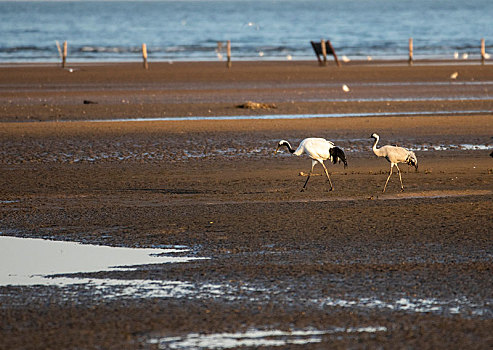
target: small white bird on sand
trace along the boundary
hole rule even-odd
[[[317,163],[321,164],[324,169],[330,185],[330,192],[333,188],[328,171],[323,161],[328,159],[335,164],[342,161],[346,169],[347,163],[345,155],[342,149],[334,145],[334,143],[321,138],[305,138],[300,144],[296,150],[292,148],[288,141],[284,140],[279,141],[275,153],[276,154],[281,147],[287,147],[288,151],[292,154],[299,156],[305,153],[307,155],[312,159],[312,165],[306,181],[301,190],[302,193],[305,189],[309,179],[313,172],[314,167]]]
[[[379,157],[383,157],[387,159],[391,164],[390,172],[388,177],[384,186],[383,192],[385,192],[388,182],[392,174],[393,167],[396,166],[399,176],[401,187],[401,191],[404,191],[400,170],[397,164],[400,163],[406,163],[411,166],[415,166],[416,172],[418,169],[418,161],[414,152],[410,151],[405,148],[396,146],[386,145],[381,147],[377,149],[377,144],[379,141],[379,134],[374,133],[370,136],[375,140],[374,144],[372,148],[374,153]]]
[[[349,92],[350,90],[350,89],[345,83],[342,87],[342,90],[345,92]]]
[[[456,80],[459,74],[458,72],[455,72],[451,74],[450,77],[450,78],[455,80],[455,78]]]

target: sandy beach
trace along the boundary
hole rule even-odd
[[[67,70],[51,64],[0,66],[0,235],[82,242],[117,247],[142,247],[186,246],[193,257],[208,258],[185,263],[145,265],[133,270],[74,274],[69,277],[97,280],[186,282],[188,293],[163,296],[147,295],[140,290],[118,297],[118,287],[94,288],[89,285],[41,286],[0,285],[0,349],[80,348],[202,348],[213,348],[225,340],[218,335],[232,334],[237,346],[274,348],[273,338],[284,349],[410,348],[489,349],[493,343],[493,258],[493,157],[493,64],[421,61],[409,66],[402,62],[352,62],[348,65],[319,67],[316,62],[294,61],[290,62],[234,62],[230,70],[221,62],[151,63],[147,72],[140,63],[90,64],[69,63]],[[300,192],[311,164],[309,157],[295,157],[284,151],[274,155],[277,142],[283,138],[294,145],[309,136],[331,139],[347,155],[348,165],[327,164],[335,191],[330,191],[319,165],[305,192]],[[400,164],[405,191],[401,193],[398,175],[392,175],[386,193],[381,193],[390,168],[389,162],[372,154],[370,134],[378,132],[381,145],[392,144],[415,150],[420,171]],[[249,101],[264,104],[262,109],[239,108]]]

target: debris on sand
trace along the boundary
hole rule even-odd
[[[299,174],[299,176],[308,176],[311,174],[301,171]],[[322,176],[322,174],[314,173],[312,173],[311,176]]]
[[[237,106],[236,107],[236,108],[251,109],[253,110],[258,109],[275,109],[278,107],[274,104],[259,103],[255,102],[249,101],[245,103]]]

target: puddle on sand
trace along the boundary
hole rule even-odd
[[[480,302],[474,302],[465,296],[449,299],[411,298],[401,297],[382,300],[372,296],[363,296],[347,299],[324,296],[314,299],[301,299],[291,300],[290,296],[274,288],[245,283],[238,285],[227,283],[196,283],[188,281],[173,281],[138,279],[130,280],[99,278],[79,278],[53,275],[87,272],[134,270],[137,265],[172,263],[180,263],[207,258],[169,256],[164,254],[181,253],[189,251],[181,247],[144,249],[140,248],[117,248],[104,246],[86,245],[80,243],[0,236],[0,286],[14,285],[38,285],[64,287],[60,292],[63,299],[76,300],[87,293],[91,299],[136,298],[170,298],[217,299],[225,301],[234,301],[242,299],[252,302],[270,302],[274,294],[284,302],[300,302],[304,301],[322,308],[376,309],[412,313],[431,313],[443,315],[456,315],[493,319],[493,300],[487,299]],[[284,341],[281,345],[291,344]]]
[[[328,118],[359,117],[412,116],[445,115],[459,115],[482,114],[489,113],[489,110],[454,110],[444,111],[430,111],[386,112],[337,113],[315,114],[298,114],[290,115],[286,114],[272,115],[247,115],[225,116],[213,116],[169,117],[147,118],[110,119],[86,120],[84,122],[138,122],[161,121],[177,121],[226,120],[262,120],[297,119]]]
[[[68,274],[86,272],[133,270],[132,266],[148,264],[180,263],[203,258],[169,256],[165,254],[188,252],[188,249],[150,249],[113,247],[82,244],[74,242],[53,241],[41,239],[21,238],[5,236],[0,236],[0,286],[11,285],[62,285],[78,283],[87,283],[87,279],[67,278],[47,278],[46,276],[61,274]]]
[[[352,328],[334,327],[330,329],[323,330],[311,329],[291,330],[287,331],[277,330],[270,330],[250,329],[245,332],[205,334],[192,333],[185,336],[153,338],[147,341],[148,344],[157,345],[159,349],[226,349],[240,347],[277,347],[289,345],[302,345],[322,342],[322,337],[332,335],[341,336],[362,333],[367,333],[386,332],[388,328],[381,326],[376,327],[358,327]]]

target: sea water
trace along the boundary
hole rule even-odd
[[[141,59],[140,53],[142,42],[147,44],[149,59],[157,61],[218,60],[225,51],[217,53],[217,43],[231,40],[234,60],[258,60],[315,59],[310,42],[330,39],[339,56],[351,59],[384,58],[407,58],[408,39],[413,36],[415,58],[453,58],[455,54],[459,59],[479,57],[480,38],[485,38],[487,48],[491,53],[493,46],[493,27],[491,19],[493,12],[493,0],[342,0],[180,0],[140,1],[14,1],[0,1],[0,62],[54,62],[59,60],[55,42],[68,40],[68,52],[70,61],[136,61]]]

